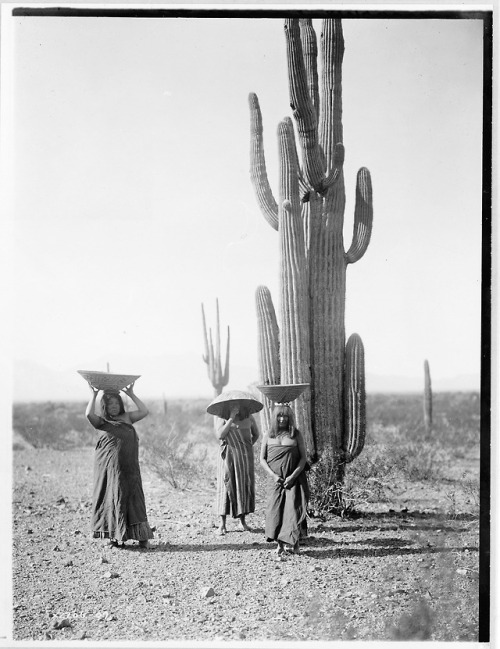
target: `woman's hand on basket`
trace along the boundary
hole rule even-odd
[[[135,393],[133,392],[134,384],[136,382],[132,382],[129,386],[125,387],[122,391],[128,396],[131,396]]]
[[[100,389],[94,387],[90,382],[88,384],[91,391],[96,397]]]

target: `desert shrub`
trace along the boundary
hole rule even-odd
[[[216,446],[212,419],[205,411],[206,403],[192,404],[188,408],[184,402],[169,403],[168,409],[155,407],[150,407],[150,415],[141,434],[141,460],[163,480],[176,489],[185,489],[205,485],[215,476],[214,450]]]
[[[85,404],[79,403],[60,403],[46,402],[44,403],[15,403],[13,407],[13,420],[12,424],[13,430],[19,434],[35,448],[51,448],[61,450],[93,445],[95,438],[95,433],[85,417]]]
[[[431,443],[438,441],[443,445],[450,446],[457,448],[463,446],[469,447],[479,443],[480,427],[480,401],[479,394],[475,392],[438,392],[433,395],[433,428],[430,433],[426,433],[423,420],[423,399],[422,394],[372,394],[367,396],[367,417],[370,427],[384,431],[395,427],[399,432],[400,438],[406,438],[412,441],[427,441]]]

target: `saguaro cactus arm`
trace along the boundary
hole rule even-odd
[[[215,350],[214,347],[211,328],[207,331],[204,307],[202,303],[202,313],[205,353],[202,357],[207,366],[207,370],[208,376],[217,394],[221,393],[223,387],[229,382],[229,366],[230,344],[230,330],[228,325],[227,332],[226,359],[223,373],[222,366],[220,344],[220,324],[218,299],[216,302],[216,335]]]
[[[255,93],[250,93],[249,100],[251,123],[250,137],[251,142],[250,157],[250,172],[251,178],[256,194],[258,202],[264,216],[270,225],[276,230],[278,229],[278,208],[270,186],[267,174],[264,152],[262,116],[257,96]]]
[[[366,399],[365,384],[364,351],[362,340],[358,334],[352,334],[347,341],[345,355],[345,377],[344,394],[345,434],[344,448],[346,461],[350,462],[360,454],[364,446],[366,427]]]
[[[364,167],[359,170],[357,175],[353,238],[351,246],[346,254],[346,263],[356,263],[364,254],[369,244],[371,236],[373,217],[373,210],[372,187],[370,172]]]
[[[325,19],[322,24],[321,43],[322,69],[321,100],[321,112],[319,126],[319,136],[322,149],[326,159],[327,169],[334,168],[335,144],[343,142],[342,111],[342,67],[344,51],[344,43],[341,19]]]
[[[316,35],[312,23],[312,19],[299,19],[301,42],[308,88],[309,93],[314,107],[317,119],[319,118],[320,103],[319,96],[319,89],[317,69],[317,59],[318,51]]]
[[[287,47],[288,75],[289,81],[290,103],[297,125],[298,133],[303,155],[303,164],[304,172],[310,184],[315,188],[321,186],[324,178],[324,158],[318,142],[317,117],[316,109],[309,94],[307,76],[302,49],[298,19],[285,19],[285,31]]]
[[[279,329],[270,291],[266,286],[259,286],[256,291],[256,301],[258,336],[258,359],[260,379],[262,384],[275,385],[280,383],[280,358]],[[265,395],[263,398],[264,408],[261,414],[261,423],[264,430],[268,430],[270,425],[270,416],[273,404]]]
[[[302,152],[303,171],[308,182],[318,193],[322,194],[335,182],[340,178],[344,157],[344,151],[341,142],[337,146],[333,146],[327,158],[320,144],[318,133],[318,110],[319,94],[317,88],[317,82],[315,40],[311,34],[312,26],[309,20],[286,19],[285,24],[288,58],[288,70],[290,94],[290,103],[297,125]],[[303,50],[304,43],[305,54]]]

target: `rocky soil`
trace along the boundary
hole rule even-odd
[[[264,511],[263,494],[259,494],[257,511],[247,519],[253,531],[242,533],[230,519],[227,537],[216,536],[212,490],[174,491],[143,467],[143,479],[150,522],[157,530],[150,550],[141,550],[134,546],[110,549],[101,541],[92,539],[89,531],[93,449],[65,451],[20,448],[14,452],[13,531],[13,638],[19,640],[155,641],[162,640],[232,641],[239,640],[349,640],[426,639],[444,641],[477,640],[478,618],[478,514],[456,482],[451,493],[442,491],[450,485],[401,484],[394,502],[369,507],[358,517],[346,520],[335,517],[309,520],[310,536],[300,555],[278,560],[263,535]],[[477,459],[471,459],[468,468],[477,473]]]

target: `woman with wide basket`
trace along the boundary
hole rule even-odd
[[[108,539],[109,545],[117,547],[130,540],[138,541],[139,548],[149,548],[149,541],[154,535],[148,522],[139,463],[139,440],[133,424],[141,420],[148,415],[148,409],[134,393],[134,383],[138,376],[79,371],[89,383],[92,394],[86,410],[87,419],[98,432],[94,461],[94,479],[92,517],[92,530],[94,538]],[[120,390],[133,401],[137,409],[126,413]],[[101,416],[95,413],[96,399],[101,387],[104,390],[101,399]]]
[[[271,417],[270,430],[265,432],[261,446],[260,463],[270,478],[267,496],[265,534],[267,541],[277,541],[276,553],[281,556],[285,551],[298,554],[301,539],[307,537],[307,508],[309,496],[309,489],[305,469],[307,464],[305,443],[301,432],[296,428],[293,411],[289,404],[302,393],[308,384],[286,384],[257,386],[274,404]]]

